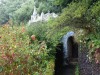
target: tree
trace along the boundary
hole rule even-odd
[[[25,2],[25,0],[2,0],[0,5],[0,24],[3,24],[9,21],[8,20],[13,16],[13,12],[15,11],[18,9],[23,5],[23,3]],[[27,0],[26,0],[27,1]]]

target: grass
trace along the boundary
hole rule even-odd
[[[78,65],[76,65],[75,74],[75,75],[79,75],[79,69]]]

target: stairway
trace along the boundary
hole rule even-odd
[[[78,58],[71,58],[70,60],[70,64],[73,65],[77,65],[78,63]]]
[[[76,66],[78,63],[78,58],[70,58],[70,62],[69,60],[70,64],[69,65],[60,67],[56,72],[54,75],[75,75],[75,70]],[[59,66],[60,66],[60,65],[59,64]]]

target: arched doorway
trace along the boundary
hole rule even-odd
[[[71,62],[72,61],[76,59],[77,61],[78,57],[78,43],[76,42],[74,37],[72,36],[68,38],[67,44],[69,57],[69,62]],[[72,59],[73,59],[73,60],[72,60]]]
[[[74,70],[73,68],[70,68],[70,66],[69,65],[65,66],[63,65],[64,59],[63,59],[65,54],[64,54],[64,48],[63,48],[65,46],[67,47],[67,52],[66,52],[67,54],[66,55],[69,57],[66,59],[66,61],[68,60],[68,62],[72,64],[73,61],[77,61],[78,62],[78,43],[75,40],[74,36],[69,36],[68,38],[66,38],[67,40],[65,41],[66,43],[60,43],[57,45],[57,47],[56,47],[56,54],[55,54],[55,72],[54,75],[66,75],[66,73],[68,73],[68,70]],[[74,73],[73,74],[67,74],[67,75],[74,75]],[[67,44],[66,43],[67,43]],[[65,44],[65,45],[64,45]],[[67,71],[66,70],[67,70]],[[69,73],[70,73],[70,72]]]

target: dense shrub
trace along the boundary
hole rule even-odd
[[[28,26],[27,25],[27,29],[28,35],[32,36],[30,35],[35,34],[38,40],[45,40],[47,35],[46,31],[47,32],[48,31],[48,27],[50,27],[46,24],[48,23],[39,22],[38,23],[34,23]]]
[[[50,54],[50,57],[49,58],[54,58],[54,55],[53,54],[54,54],[55,51],[55,47],[54,44],[55,44],[56,39],[54,41],[51,35],[51,36],[48,38],[48,36],[52,31],[50,31],[52,27],[51,26],[53,26],[50,24],[50,22],[45,22],[45,23],[43,22],[34,23],[29,26],[26,26],[27,29],[27,34],[30,36],[33,34],[36,35],[37,40],[39,40],[41,42],[41,41],[44,41],[44,39],[47,45],[47,48],[49,51],[48,54]],[[52,56],[53,55],[53,57]],[[55,34],[56,35],[56,34]],[[54,36],[55,37],[55,36]],[[34,42],[33,42],[34,43]],[[53,50],[53,51],[52,51]],[[51,51],[52,51],[52,52]]]
[[[15,23],[16,24],[20,24],[22,22],[26,22],[27,24],[28,20],[29,20],[34,8],[33,5],[34,7],[34,1],[30,0],[26,2],[20,7],[20,8],[15,11],[14,11],[12,16],[14,16],[12,18]]]
[[[4,24],[10,20],[8,19],[11,19],[14,13],[14,11],[15,11],[21,7],[24,1],[25,0],[8,0],[10,1],[6,0],[1,0],[0,3],[0,24]]]
[[[50,21],[45,23],[43,22],[33,23],[32,25],[28,26],[27,25],[27,29],[28,35],[32,36],[30,35],[35,34],[38,40],[40,41],[45,40],[47,44],[48,48],[52,49],[53,50],[51,54],[52,54],[56,46],[60,41],[61,37],[69,31],[73,30],[73,27],[72,29],[68,27],[63,28],[59,28],[61,27],[55,29],[55,26],[52,26],[55,24],[55,20],[50,20]]]
[[[26,75],[30,74],[30,75],[34,74],[35,75],[39,74],[46,75],[47,71],[49,75],[49,72],[53,73],[53,63],[52,61],[48,59],[48,52],[49,50],[47,48],[46,42],[42,40],[40,43],[38,40],[39,39],[33,40],[35,42],[33,43],[30,42],[31,39],[29,35],[28,36],[25,28],[26,27],[11,27],[7,25],[6,25],[2,27],[0,27],[0,74],[5,75],[22,75],[22,74]],[[49,64],[51,65],[48,65]]]
[[[74,1],[69,4],[68,5],[67,7],[63,9],[61,14],[60,15],[62,16],[59,16],[54,25],[56,29],[58,27],[72,26],[78,28],[83,28],[89,30],[89,32],[95,31],[99,29],[100,25],[99,27],[100,22],[99,24],[100,17],[99,19],[100,13],[99,15],[100,7],[99,9],[100,2],[98,1],[97,1],[93,3],[92,0],[87,0],[89,1],[80,0],[82,1],[78,1],[74,2]]]
[[[90,61],[93,61],[95,57],[95,55],[99,53],[100,50],[99,47],[100,49],[100,39],[99,41],[100,37],[99,33],[94,33],[96,34],[91,34],[86,37],[87,39],[88,37],[89,41],[86,41],[87,45],[89,50],[88,55]],[[100,62],[100,61],[98,62],[99,64]],[[96,60],[97,61],[100,59]],[[99,50],[97,50],[98,48]],[[96,52],[97,52],[98,53],[96,53]],[[99,54],[99,55],[100,55],[100,54]]]

